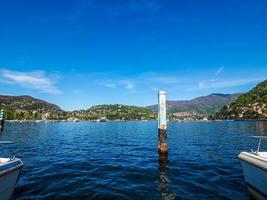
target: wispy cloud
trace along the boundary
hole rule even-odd
[[[158,12],[162,7],[162,5],[159,1],[155,0],[138,0],[140,1],[136,1],[130,2],[129,6],[131,10],[132,10],[136,12],[145,11],[143,10],[148,10],[154,12]]]
[[[53,82],[50,78],[46,77],[45,72],[43,71],[22,72],[20,72],[8,70],[1,70],[1,77],[6,84],[15,84],[27,89],[31,89],[36,90],[43,93],[55,94],[59,94],[62,92],[55,86],[54,86]]]
[[[116,84],[112,83],[105,83],[104,86],[110,88],[116,88],[118,86]]]
[[[217,77],[218,77],[223,70],[224,68],[224,66],[223,66],[219,68],[216,72],[211,80],[203,80],[198,83],[198,88],[202,89],[205,88],[214,88],[215,85],[215,88],[217,84],[217,86],[220,85],[227,85],[224,83],[225,84],[220,84],[220,82],[216,82]]]
[[[71,24],[76,23],[74,22],[78,21],[82,18],[87,14],[89,9],[94,9],[95,5],[93,1],[81,0],[79,2],[78,0],[76,6],[72,7],[74,8],[72,13],[71,14],[69,19]]]
[[[134,87],[134,83],[130,80],[122,80],[112,81],[108,80],[110,81],[104,81],[104,85],[103,83],[102,85],[108,88],[113,88],[122,87],[128,90],[132,90]]]
[[[113,3],[106,2],[104,6],[103,7],[103,3],[100,3],[97,1],[80,0],[74,7],[72,13],[71,11],[69,19],[72,24],[80,20],[90,13],[92,9],[96,10],[97,9],[103,13],[104,13],[110,16],[117,17],[125,14],[134,13],[156,13],[160,11],[162,7],[162,3],[158,0],[139,0],[129,1],[111,2]]]
[[[131,81],[127,80],[120,80],[119,83],[125,87],[123,88],[130,90],[134,88],[134,85]]]
[[[250,78],[246,79],[240,79],[232,80],[216,81],[217,82],[211,81],[203,81],[199,82],[198,87],[200,89],[213,89],[226,88],[240,86],[249,84],[254,83],[256,83],[265,80],[265,78]]]
[[[145,75],[141,76],[141,79],[145,80],[150,83],[167,84],[175,84],[180,83],[185,81],[185,79],[181,79],[179,76],[163,75],[153,74],[149,74],[151,75]]]
[[[124,76],[118,76],[116,75],[113,80],[107,79],[108,75],[102,74],[100,75],[105,78],[103,79],[98,79],[97,82],[101,84],[103,86],[109,88],[122,88],[126,89],[130,91],[133,91],[138,88],[142,90],[146,88],[150,90],[155,90],[152,88],[168,88],[175,87],[178,85],[183,85],[189,81],[191,80],[189,79],[181,78],[181,76],[177,76],[168,74],[160,74],[152,72],[146,72],[148,73],[143,73],[135,76],[127,77],[127,79],[124,79]]]
[[[230,88],[247,85],[250,84],[259,82],[264,80],[266,79],[261,77],[249,78],[244,78],[226,79],[220,79],[219,76],[223,71],[224,70],[224,66],[218,68],[214,75],[211,79],[203,80],[199,81],[196,87],[192,87],[187,89],[187,91],[200,90],[219,89],[226,88]]]
[[[71,91],[73,92],[71,93],[76,94],[80,94],[82,92],[80,90],[76,89]]]
[[[224,68],[224,66],[223,66],[219,68],[216,72],[213,78],[212,77],[212,81],[215,81],[216,79],[223,70]]]
[[[160,10],[162,6],[159,2],[160,1],[151,0],[147,0],[146,2],[145,0],[145,5],[147,9],[151,10],[156,12]]]

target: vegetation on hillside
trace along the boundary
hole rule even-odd
[[[75,111],[73,112],[75,117],[85,119],[93,120],[97,119],[106,118],[110,120],[145,120],[156,119],[157,115],[155,112],[149,109],[141,107],[134,106],[130,106],[118,104],[113,104],[115,105],[100,105],[94,106],[89,109],[85,111]]]
[[[228,106],[224,106],[217,114],[216,112],[215,118],[220,119],[267,119],[267,80],[265,80],[257,85],[257,86],[247,93],[243,94],[232,103]]]
[[[39,99],[34,98],[30,96],[12,96],[0,95],[0,107],[4,110],[5,118],[9,120],[15,119],[20,120],[31,120],[36,119],[34,120],[49,119],[63,119],[65,118],[67,113],[61,109],[56,105],[47,102]]]

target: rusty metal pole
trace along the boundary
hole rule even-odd
[[[166,111],[166,92],[164,91],[159,91],[158,94],[158,149],[159,153],[167,154],[168,150],[167,139],[167,128]]]

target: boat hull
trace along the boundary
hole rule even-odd
[[[15,188],[21,172],[23,165],[21,164],[22,165],[15,166],[0,173],[0,200],[8,200],[11,198]]]
[[[258,199],[267,199],[267,170],[264,165],[255,158],[248,156],[250,155],[242,154],[242,152],[239,156],[240,161],[242,168],[245,180],[249,191],[252,196]]]

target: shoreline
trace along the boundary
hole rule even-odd
[[[156,119],[152,119],[154,120],[110,120],[106,121],[92,120],[5,120],[5,122],[14,123],[30,123],[28,122],[33,123],[48,123],[65,122],[94,122],[98,123],[97,122],[101,123],[110,122],[123,122],[138,121],[143,122],[152,121],[156,121]]]
[[[112,120],[104,121],[94,120],[79,120],[75,119],[77,120],[5,120],[6,122],[11,123],[48,123],[67,122],[93,122],[97,123],[114,122],[144,122],[153,121],[157,121],[157,119],[145,120]],[[230,120],[169,120],[169,122],[183,123],[190,122],[216,122],[235,121],[267,121],[267,119],[232,119]]]

